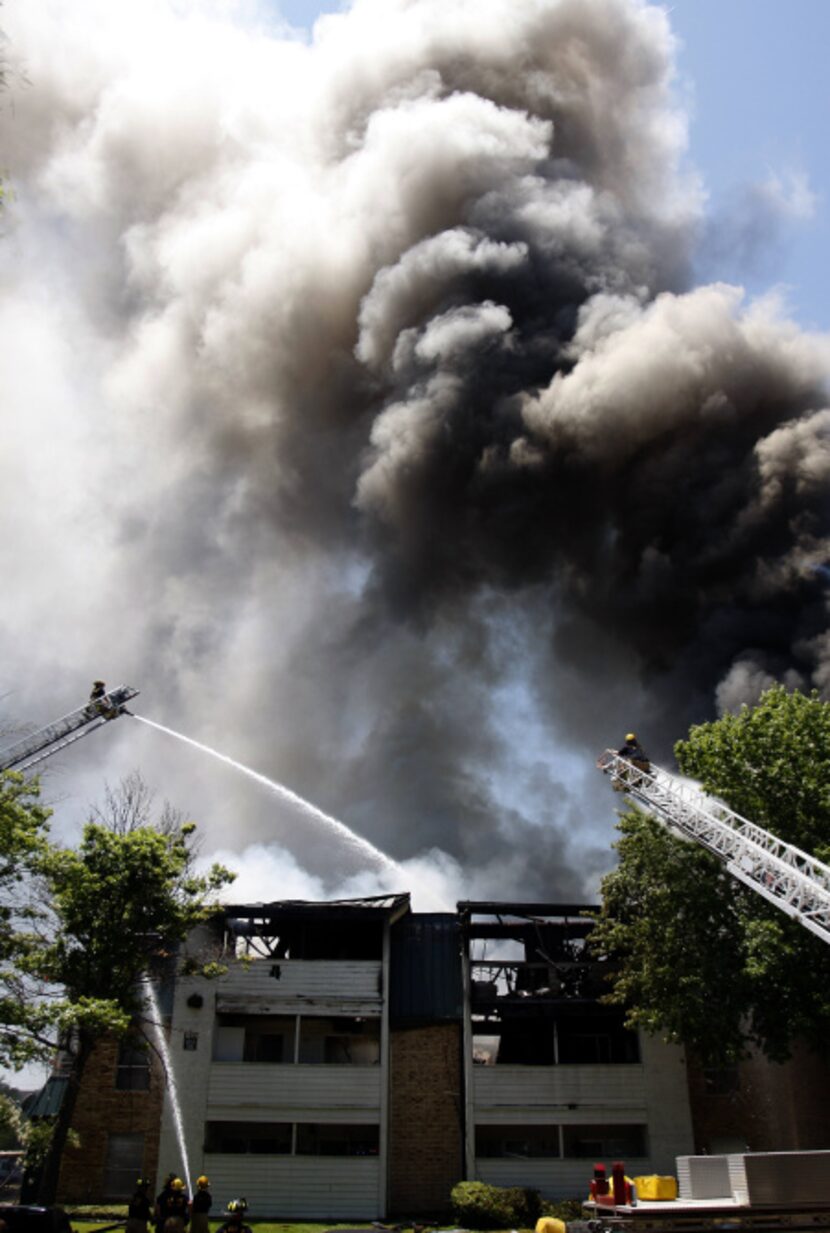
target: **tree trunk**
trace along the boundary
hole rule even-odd
[[[92,1038],[85,1032],[81,1031],[69,1074],[65,1091],[56,1120],[53,1133],[44,1163],[38,1187],[38,1203],[45,1206],[54,1205],[57,1195],[61,1162],[74,1115],[77,1100],[86,1065],[92,1051],[93,1043]]]

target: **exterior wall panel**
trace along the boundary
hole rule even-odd
[[[256,1158],[217,1154],[207,1157],[215,1206],[220,1211],[230,1198],[244,1195],[249,1203],[249,1216],[256,1220],[268,1217],[292,1219],[374,1219],[379,1215],[378,1198],[380,1181],[379,1162],[376,1158],[298,1157],[278,1157]]]
[[[649,1149],[655,1173],[673,1175],[676,1171],[676,1157],[691,1154],[694,1150],[694,1138],[684,1050],[680,1046],[666,1044],[656,1038],[641,1034],[641,1054],[645,1067],[645,1096],[648,1113]]]
[[[623,1115],[634,1109],[643,1109],[645,1102],[645,1079],[643,1064],[619,1065],[497,1066],[472,1066],[473,1096],[476,1109],[476,1120],[482,1120],[479,1114],[485,1110],[530,1113],[536,1109],[543,1119],[552,1107],[574,1105],[591,1115],[584,1120],[595,1120],[598,1112],[618,1110]]]
[[[244,1106],[250,1109],[274,1109],[292,1106],[311,1110],[338,1106],[344,1109],[371,1109],[376,1111],[380,1108],[381,1066],[313,1065],[290,1064],[284,1065],[244,1063],[215,1063],[211,1066],[208,1089],[208,1108],[210,1118],[218,1116],[213,1110],[218,1106]],[[302,1120],[315,1120],[310,1116]]]
[[[272,1002],[276,1005],[287,1000],[335,1002],[341,1000],[381,1004],[382,965],[379,961],[289,960],[256,959],[246,966],[241,964],[231,966],[227,974],[216,982],[218,1003],[228,1003],[238,999],[249,1009],[250,1000]]]

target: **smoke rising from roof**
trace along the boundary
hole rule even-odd
[[[635,0],[357,0],[351,11],[321,19],[309,46],[270,25],[249,4],[78,1],[71,12],[55,0],[6,13],[7,34],[30,83],[15,90],[3,151],[17,191],[4,242],[10,259],[1,293],[6,431],[0,561],[13,602],[0,630],[5,661],[30,660],[15,708],[27,715],[72,665],[73,685],[102,673],[142,684],[144,710],[279,777],[403,860],[438,849],[482,892],[573,898],[607,861],[610,804],[589,778],[585,756],[633,725],[660,755],[691,721],[735,705],[773,678],[823,688],[830,677],[826,592],[830,346],[790,325],[774,301],[748,305],[731,285],[690,286],[690,257],[703,230],[702,189],[684,168],[685,118],[672,96],[673,42],[665,12]],[[178,801],[203,813],[214,844],[227,844],[223,797],[245,843],[287,842],[325,882],[341,876],[340,858],[230,787],[152,752]],[[136,754],[135,736],[122,734],[119,757]]]

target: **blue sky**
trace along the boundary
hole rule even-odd
[[[827,121],[830,116],[830,82],[825,55],[830,44],[830,5],[824,0],[698,0],[675,0],[668,8],[672,25],[681,42],[678,87],[690,108],[690,158],[703,177],[708,192],[714,253],[700,261],[699,279],[722,278],[743,283],[751,294],[759,294],[775,284],[784,290],[792,315],[806,328],[830,329],[830,306],[826,292],[827,257],[830,252],[830,169],[827,154]],[[751,245],[729,223],[738,213],[744,216],[755,187],[774,182],[792,197],[799,182],[806,185],[813,198],[809,217],[794,208],[773,226],[758,224]],[[279,11],[292,24],[310,29],[317,15],[345,6],[313,0],[281,0]]]
[[[692,92],[691,156],[703,174],[714,209],[749,183],[804,174],[815,199],[813,216],[784,225],[777,244],[755,272],[743,272],[747,286],[756,291],[775,281],[787,285],[793,313],[803,325],[830,328],[826,280],[827,255],[830,250],[830,177],[827,154],[827,120],[830,110],[826,52],[830,42],[830,5],[817,0],[677,0],[671,8],[671,23],[683,42],[678,65]]]

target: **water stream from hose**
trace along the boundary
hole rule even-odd
[[[326,828],[355,852],[378,869],[395,876],[404,885],[408,882],[419,882],[396,861],[374,845],[351,830],[347,825],[322,811],[283,785],[203,743],[147,718],[133,714],[134,718],[205,753],[230,766],[270,790],[313,822]],[[433,891],[421,883],[421,888],[426,895],[443,910],[447,910],[446,905],[438,899]]]
[[[191,1175],[178,1088],[168,1043],[164,1030],[160,1008],[156,991],[149,976],[145,975],[142,981],[149,1013],[148,1020],[162,1063],[166,1078],[176,1137],[183,1169],[183,1178],[190,1193],[191,1191]]]

